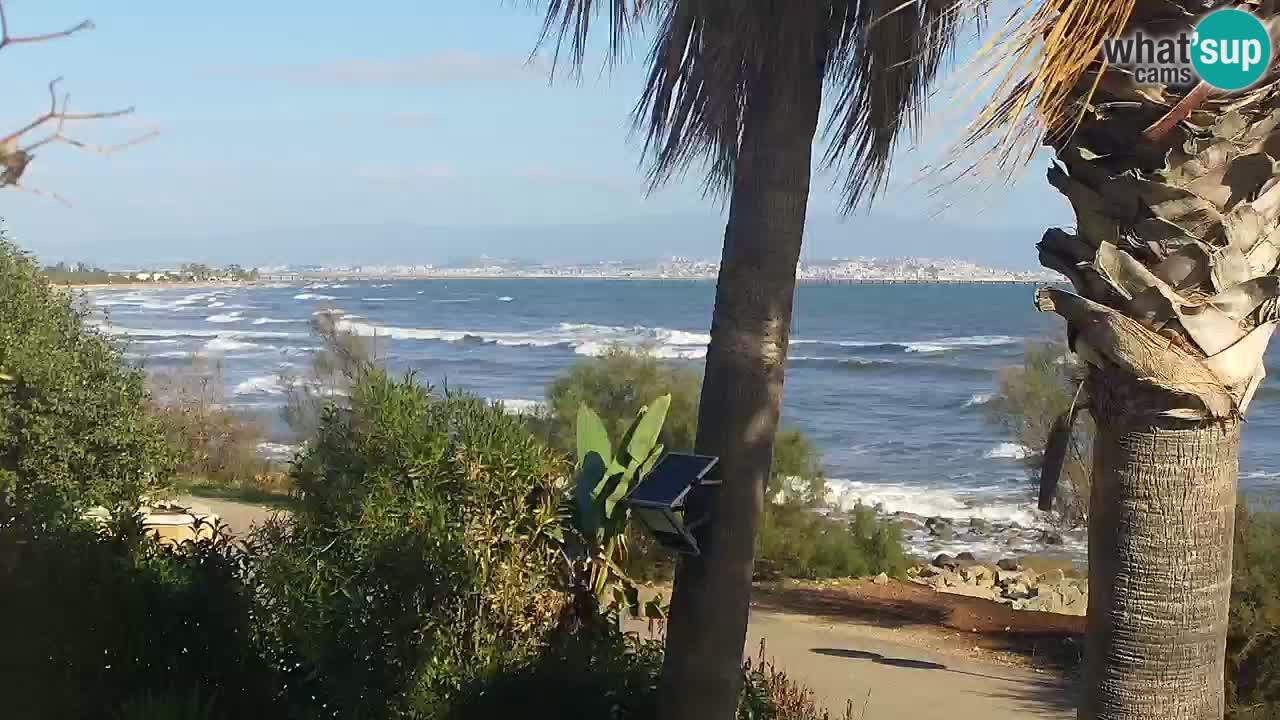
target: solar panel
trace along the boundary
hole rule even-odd
[[[628,503],[637,504],[676,506],[680,504],[688,490],[704,478],[718,462],[718,457],[680,453],[669,453],[663,457],[649,474],[633,490],[627,498]]]

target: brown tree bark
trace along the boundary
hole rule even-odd
[[[1224,663],[1230,594],[1240,421],[1234,418],[1210,423],[1158,419],[1143,411],[1152,408],[1122,376],[1091,369],[1089,384],[1097,425],[1089,534],[1089,613],[1084,684],[1079,716],[1083,720],[1221,720],[1225,712]]]
[[[732,191],[701,397],[696,447],[698,452],[720,456],[718,472],[723,483],[712,502],[710,521],[697,531],[702,555],[682,558],[677,572],[669,621],[658,713],[663,720],[729,720],[735,716],[742,685],[742,659],[749,613],[754,543],[772,460],[773,441],[779,422],[794,291],[810,186],[812,151],[821,102],[822,48],[796,44],[789,47],[788,57],[765,62],[751,94]],[[814,45],[815,18],[802,35],[805,45]]]

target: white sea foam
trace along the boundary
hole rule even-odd
[[[991,459],[1024,459],[1030,456],[1032,453],[1030,449],[1024,445],[1012,442],[1002,442],[987,450],[984,454],[984,458]]]
[[[504,411],[513,415],[529,415],[538,413],[546,408],[545,402],[531,399],[513,398],[508,398],[495,401],[502,404]]]
[[[213,315],[205,318],[207,322],[216,323],[230,323],[242,321],[242,313],[239,311],[232,311],[234,312]]]
[[[336,297],[330,295],[306,292],[293,296],[293,299],[298,300],[329,300],[336,299]]]
[[[641,326],[606,326],[582,323],[562,323],[555,327],[523,332],[510,332],[479,330],[449,330],[437,328],[415,328],[378,325],[351,321],[354,316],[342,314],[337,321],[338,328],[365,336],[378,336],[398,340],[428,340],[450,342],[485,342],[504,346],[531,347],[569,346],[579,355],[601,355],[616,345],[637,348],[646,348],[656,356],[666,358],[695,358],[705,356],[709,335],[666,328],[649,328]]]
[[[280,384],[279,376],[256,376],[241,382],[234,387],[233,394],[238,396],[255,395],[282,395],[286,389]]]
[[[299,320],[283,319],[279,319],[268,317],[259,317],[252,321],[252,325],[283,324],[289,324],[303,322]]]
[[[296,452],[301,449],[300,445],[271,442],[262,442],[256,446],[259,454],[272,460],[283,461],[291,460]]]
[[[515,299],[511,296],[501,296],[497,299],[501,302],[511,302]]]
[[[222,307],[226,304],[221,301],[215,301],[208,303],[207,308],[218,308]]]
[[[942,488],[886,483],[871,483],[841,479],[827,479],[827,501],[835,507],[847,511],[859,504],[870,507],[878,507],[885,513],[905,512],[922,517],[941,517],[953,519],[981,518],[993,522],[1016,522],[1024,526],[1039,526],[1043,521],[1039,513],[1028,503],[993,498],[990,493],[978,488]]]
[[[264,349],[263,347],[251,342],[247,342],[235,339],[229,336],[220,336],[212,339],[204,345],[204,351],[213,354],[230,352],[239,350],[254,349]]]
[[[964,403],[964,407],[971,407],[980,405],[984,405],[990,402],[994,397],[993,393],[988,392],[986,393],[978,393],[974,394]]]

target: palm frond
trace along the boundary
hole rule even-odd
[[[567,49],[572,67],[577,71],[581,66],[585,58],[589,33],[594,18],[601,12],[607,13],[609,25],[609,35],[608,48],[610,60],[616,61],[625,48],[633,25],[643,14],[648,6],[656,4],[653,0],[544,0],[546,7],[543,25],[537,44],[538,49],[544,46],[550,38],[555,37],[552,67],[553,74],[563,51]]]
[[[987,154],[968,169],[975,169],[980,163],[992,162],[1004,172],[1013,172],[1029,161],[1045,132],[1052,143],[1069,135],[1078,124],[1106,69],[1099,57],[1103,39],[1121,35],[1133,12],[1135,0],[1058,0],[1035,7],[1029,2],[1023,5],[977,55],[979,94],[995,82],[992,98],[967,130],[960,146],[968,148],[987,143]]]
[[[837,94],[826,125],[829,144],[825,158],[827,165],[844,169],[845,211],[853,210],[863,199],[870,200],[883,189],[895,145],[905,130],[913,135],[921,130],[932,84],[952,53],[955,41],[970,17],[979,25],[986,11],[985,0],[975,3],[962,0],[845,0],[833,4],[831,66],[826,86]]]
[[[895,144],[904,131],[919,132],[931,84],[945,64],[967,17],[982,18],[987,0],[547,0],[542,43],[554,36],[556,58],[566,49],[576,66],[583,61],[592,18],[601,13],[609,16],[609,48],[615,60],[635,22],[650,15],[660,15],[646,85],[634,113],[636,129],[645,139],[645,154],[651,158],[650,179],[654,187],[697,164],[705,166],[707,193],[722,195],[732,186],[746,117],[752,102],[786,102],[787,93],[771,93],[765,80],[779,78],[779,67],[794,74],[812,72],[834,98],[826,126],[829,144],[824,161],[844,172],[845,210],[850,210],[883,190]]]

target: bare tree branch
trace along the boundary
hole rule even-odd
[[[86,19],[75,26],[63,31],[30,36],[21,36],[15,37],[10,35],[3,2],[0,0],[0,50],[9,45],[37,43],[71,36],[77,32],[94,29],[93,21]]]
[[[50,198],[69,208],[73,207],[72,203],[64,197],[55,192],[35,188],[31,188],[20,184],[13,183],[2,187],[9,189],[14,189],[27,192],[38,196]]]
[[[67,121],[79,121],[115,118],[132,114],[134,107],[99,112],[69,112],[70,94],[63,94],[59,108],[58,85],[63,78],[59,77],[49,82],[50,105],[48,110],[20,128],[0,137],[0,189],[12,188],[51,198],[68,207],[72,204],[56,192],[26,187],[21,184],[22,177],[33,158],[35,150],[54,143],[62,143],[84,150],[104,155],[141,143],[157,135],[158,131],[153,130],[122,143],[114,145],[98,145],[70,137],[64,131]],[[78,32],[94,29],[93,23],[87,19],[64,31],[25,36],[11,36],[3,0],[0,0],[0,50],[9,45],[37,43],[68,37]],[[28,133],[51,122],[56,123],[52,134],[19,147],[19,141]]]

